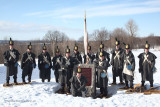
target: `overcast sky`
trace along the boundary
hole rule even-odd
[[[125,29],[125,25],[129,19],[133,19],[139,27],[138,34],[140,36],[147,36],[153,33],[160,36],[160,0],[0,0],[0,40],[2,40],[6,37],[11,37],[15,40],[25,40],[38,39],[42,39],[45,34],[46,34],[48,30],[58,30],[65,33],[72,39],[77,39],[83,35],[84,27],[84,12],[86,9],[87,17],[87,25],[88,33],[92,33],[96,29],[100,29],[104,27],[109,31],[113,31],[117,27]]]

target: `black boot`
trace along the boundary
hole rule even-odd
[[[7,80],[6,85],[7,86],[9,86],[9,80]]]
[[[28,80],[28,83],[31,83],[31,80]]]
[[[58,78],[56,78],[56,83],[58,83]]]
[[[50,79],[48,79],[48,82],[50,82]]]
[[[144,92],[145,90],[145,89],[144,85],[145,81],[142,81],[141,88],[140,87],[140,92]]]
[[[103,94],[103,87],[100,88],[100,93]]]
[[[67,94],[66,92],[67,95],[71,94],[70,90],[70,86],[67,86]]]
[[[130,81],[130,88],[133,89],[133,81]]]
[[[65,85],[63,84],[61,84],[62,89],[61,87],[60,92],[61,93],[63,94],[65,91]]]
[[[31,83],[31,77],[28,77],[28,83]]]
[[[128,81],[125,81],[125,85],[128,86]]]
[[[17,80],[16,78],[14,81],[15,85],[18,85]]]
[[[144,86],[145,81],[142,81],[141,87],[145,87]]]
[[[44,79],[42,79],[42,82],[44,82]]]
[[[123,88],[125,89],[128,89],[129,88],[128,83],[128,81],[125,81],[125,85],[127,85]]]
[[[153,81],[150,81],[150,87],[153,88]]]
[[[24,84],[28,84],[25,82],[25,78],[22,79],[23,83]]]

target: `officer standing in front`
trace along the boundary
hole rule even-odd
[[[106,62],[103,52],[100,52],[99,59],[95,61],[94,62],[97,69],[97,76],[98,74],[97,79],[98,77],[97,81],[98,79],[97,83],[97,87],[100,88],[100,93],[101,91],[100,97],[107,97],[108,93],[107,87],[108,85],[108,75],[107,71],[109,63],[107,60]]]

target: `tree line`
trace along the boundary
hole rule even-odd
[[[138,34],[138,27],[136,23],[132,19],[128,21],[125,26],[127,28],[117,28],[112,31],[109,31],[105,28],[103,28],[95,30],[90,34],[88,34],[89,41],[89,45],[93,46],[92,47],[92,52],[95,53],[98,51],[101,41],[103,41],[103,42],[105,46],[105,50],[109,50],[107,51],[113,50],[111,49],[115,47],[115,38],[119,38],[117,39],[121,41],[121,46],[123,49],[123,42],[129,44],[130,44],[132,49],[140,49],[144,48],[144,45],[147,40],[151,46],[151,48],[155,48],[156,46],[160,46],[160,38],[158,35],[156,36],[153,34],[151,34],[146,37],[140,37],[136,34]],[[84,53],[84,47],[83,40],[83,36],[81,37],[77,40],[70,39],[65,33],[58,31],[48,31],[44,36],[42,40],[21,41],[15,41],[15,45],[14,47],[21,53],[20,58],[21,60],[22,55],[26,50],[30,42],[32,42],[33,51],[36,55],[36,57],[41,53],[42,49],[43,43],[45,43],[51,56],[55,56],[55,50],[57,46],[59,47],[62,55],[64,55],[67,44],[71,50],[72,52],[75,44],[78,45],[79,49],[80,52]],[[6,49],[9,49],[8,42],[8,40],[4,39],[6,40],[0,41],[0,62],[2,65],[3,61],[3,54]]]

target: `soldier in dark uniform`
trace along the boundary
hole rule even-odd
[[[100,97],[106,97],[108,93],[107,89],[108,83],[108,76],[107,71],[109,63],[107,60],[106,62],[103,52],[100,52],[100,57],[99,55],[100,58],[99,59],[95,61],[95,65],[97,69],[98,79],[97,83],[97,87],[100,88],[100,93],[101,91]]]
[[[85,77],[86,76],[81,75],[81,68],[78,67],[77,71],[76,69],[77,73],[77,74],[70,79],[71,85],[72,95],[75,96],[80,96],[85,97],[86,86],[87,80]]]
[[[153,80],[154,82],[153,77],[153,73],[155,69],[155,59],[157,58],[154,54],[149,51],[150,47],[150,44],[148,44],[148,41],[146,41],[144,53],[142,53],[138,56],[139,60],[139,72],[141,73],[142,79],[142,85],[140,86],[144,87],[144,84],[146,80],[150,82],[150,86],[152,89],[153,85]]]
[[[84,63],[87,64],[92,64],[95,57],[96,56],[92,54],[91,51],[91,47],[88,43],[87,54],[88,55],[84,55]]]
[[[104,51],[104,45],[101,40],[100,49],[99,47],[99,52],[97,52],[96,57],[96,59],[99,59],[100,52],[104,52],[103,53],[105,60],[108,60],[106,61],[110,62],[110,54],[108,52]]]
[[[24,53],[22,57],[21,64],[21,69],[23,70],[22,75],[22,79],[23,83],[27,84],[26,83],[25,80],[25,76],[29,75],[28,76],[28,82],[30,83],[31,82],[31,78],[33,69],[34,68],[36,67],[35,56],[35,54],[31,52],[32,48],[31,41],[30,44],[28,46],[27,52]]]
[[[42,53],[38,56],[38,65],[40,72],[40,77],[42,80],[43,83],[45,80],[46,79],[48,79],[48,82],[50,82],[51,76],[51,70],[52,66],[50,54],[47,52],[47,48],[45,44],[44,44]]]
[[[16,62],[20,59],[19,58],[20,53],[18,52],[19,51],[13,48],[14,42],[14,40],[13,42],[11,38],[10,37],[9,46],[10,49],[4,52],[3,57],[4,55],[4,64],[7,68],[6,77],[6,85],[9,86],[10,75],[11,77],[12,75],[14,79],[14,83],[17,84],[18,84],[17,81],[17,73],[18,73],[17,69],[18,63]]]
[[[133,88],[134,72],[135,68],[135,59],[133,54],[131,50],[130,49],[130,45],[129,44],[125,44],[124,42],[126,52],[125,50],[124,54],[124,63],[123,70],[123,74],[125,81],[126,86],[123,88],[128,89],[129,88],[128,83],[129,81],[130,83],[130,88]]]
[[[56,51],[56,56],[52,59],[53,65],[52,69],[54,70],[55,79],[58,84],[59,76],[59,71],[61,68],[60,63],[61,65],[61,60],[63,57],[60,53],[60,49],[58,47],[58,45]]]
[[[60,78],[61,88],[62,86],[61,92],[64,93],[65,91],[65,85],[67,89],[67,92],[65,93],[70,94],[70,88],[71,88],[69,80],[70,80],[70,79],[73,75],[73,71],[74,65],[76,65],[78,63],[77,60],[76,60],[72,57],[70,55],[70,50],[68,46],[66,47],[68,48],[64,51],[66,51],[65,56],[62,63],[62,68],[61,66],[62,70],[62,74],[61,72],[60,76],[59,80]]]
[[[74,50],[74,51],[72,55],[71,56],[77,60],[80,62],[78,63],[82,63],[82,59],[81,55],[78,50],[78,47],[75,43]]]
[[[115,85],[116,83],[116,77],[119,76],[120,80],[120,84],[124,84],[123,81],[122,75],[123,67],[123,61],[124,63],[123,55],[124,51],[121,47],[120,49],[120,42],[119,39],[118,41],[116,37],[116,42],[115,46],[116,44],[116,49],[113,49],[112,54],[111,63],[112,67],[113,79],[113,83],[111,84]]]

